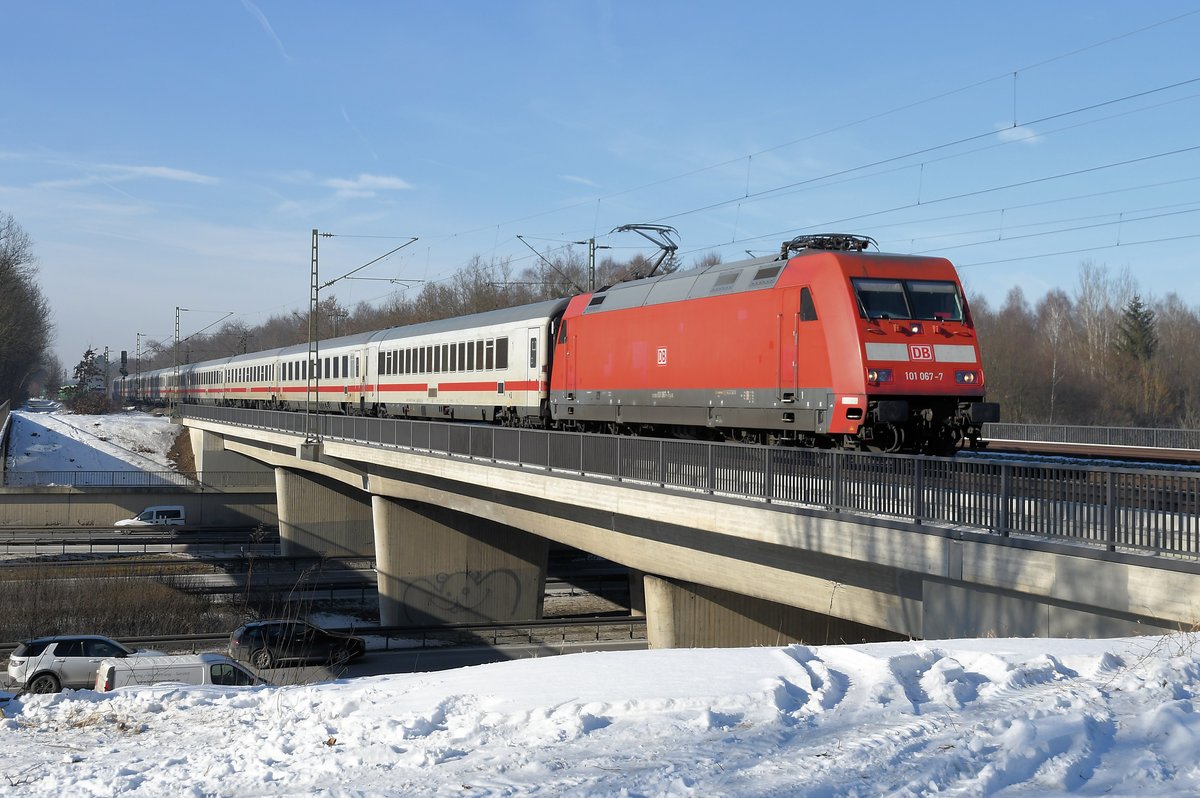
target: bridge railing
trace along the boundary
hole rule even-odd
[[[165,489],[186,488],[200,490],[206,489],[261,488],[265,490],[275,490],[274,472],[207,472],[202,475],[192,472],[127,470],[123,471],[96,471],[74,470],[42,471],[10,471],[4,473],[2,482],[5,487],[67,487]]]
[[[1042,464],[1027,462],[925,457],[779,447],[750,446],[493,427],[484,425],[321,415],[316,419],[321,437],[495,462],[713,495],[717,497],[799,505],[832,512],[886,517],[1001,536],[1023,536],[1101,546],[1109,550],[1137,551],[1193,558],[1200,557],[1200,473]],[[303,416],[289,413],[189,406],[185,413],[192,418],[295,432],[304,430]]]
[[[1029,442],[1119,446],[1160,449],[1200,450],[1200,429],[1176,429],[1129,427],[1101,427],[1043,424],[990,423],[983,425],[984,440],[1003,440]]]

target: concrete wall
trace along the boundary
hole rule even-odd
[[[1046,602],[1011,591],[988,590],[974,587],[926,581],[923,594],[923,639],[950,639],[981,636],[1006,637],[1092,638],[1158,634],[1189,629],[1183,624],[1172,625],[1151,620],[1100,614],[1085,605]]]
[[[648,641],[651,648],[780,646],[792,643],[831,644],[886,641],[904,639],[901,635],[819,613],[700,585],[645,575],[644,580]]]
[[[370,557],[375,554],[372,512],[369,495],[338,482],[315,474],[300,472],[285,468],[275,468],[281,552],[283,556]]]
[[[373,496],[381,625],[416,625],[540,619],[541,615],[549,541],[487,519],[464,515],[437,506]]]
[[[273,527],[277,524],[275,493],[270,491],[148,490],[141,488],[111,488],[28,487],[24,488],[0,488],[0,527],[107,527],[119,520],[133,517],[149,506],[178,504],[186,507],[189,527],[241,527],[261,524]]]
[[[204,430],[188,428],[189,436],[196,470],[200,475],[202,480],[204,474],[212,472],[253,472],[266,473],[272,470],[270,466],[239,453],[225,450],[223,437]]]

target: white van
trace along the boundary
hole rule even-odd
[[[186,525],[186,512],[183,505],[168,505],[166,506],[153,506],[147,508],[133,518],[117,521],[113,526],[120,527],[169,526]]]
[[[135,656],[102,660],[97,670],[95,691],[104,692],[131,685],[148,685],[172,683],[233,686],[267,684],[266,680],[260,678],[226,655],[217,653],[202,653],[185,655]]]

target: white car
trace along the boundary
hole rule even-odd
[[[133,518],[117,521],[113,526],[120,527],[180,526],[186,524],[186,511],[182,505],[169,505],[148,507]]]
[[[81,689],[94,687],[98,668],[104,659],[128,657],[136,652],[143,656],[161,654],[149,651],[139,652],[109,638],[96,635],[74,635],[36,638],[19,644],[9,657],[8,676],[29,693],[55,693],[65,688]]]

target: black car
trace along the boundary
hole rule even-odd
[[[303,621],[289,620],[265,620],[250,622],[236,629],[230,636],[227,654],[236,659],[248,662],[258,669],[272,668],[283,662],[340,664],[364,656],[366,643],[360,637],[325,630]]]

